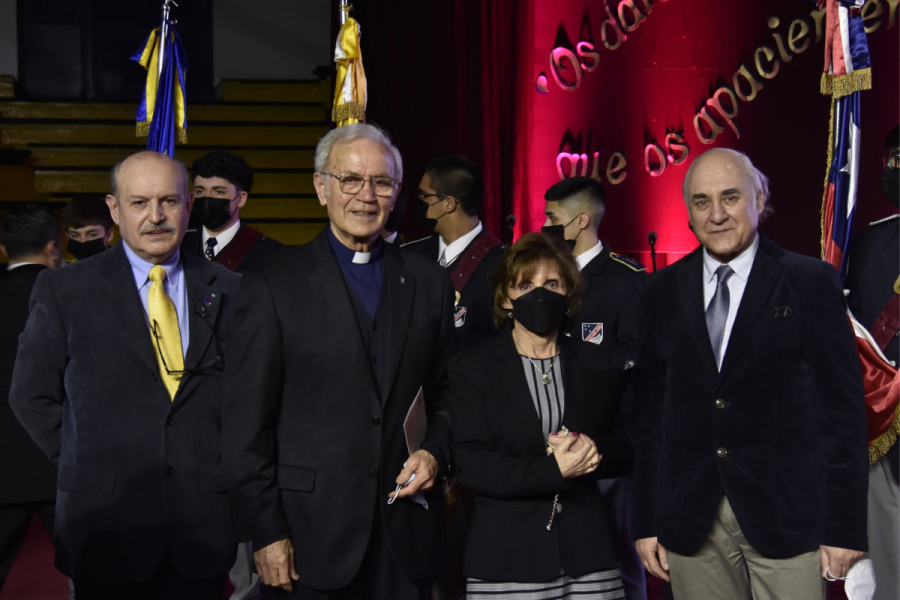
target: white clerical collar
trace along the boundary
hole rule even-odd
[[[372,252],[354,252],[354,255],[352,261],[353,264],[368,264],[372,257]]]
[[[215,255],[233,240],[240,228],[240,219],[237,219],[231,226],[214,237],[215,237],[217,243],[214,249]],[[202,248],[205,249],[208,239],[213,237],[205,227],[202,227]]]
[[[749,277],[758,248],[759,244],[759,233],[749,248],[728,263],[735,273],[742,281],[746,282]],[[711,257],[705,246],[703,250],[705,278],[707,282],[711,282],[716,276],[716,270],[723,264]]]
[[[603,249],[603,245],[600,240],[596,245],[590,249],[575,257],[575,258],[579,271],[583,270],[591,261],[601,253]]]
[[[470,232],[459,238],[450,244],[446,244],[441,236],[439,236],[439,244],[438,261],[443,254],[447,265],[452,264],[456,259],[475,238],[482,232],[483,228],[480,220],[477,225]]]

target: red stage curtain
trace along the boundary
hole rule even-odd
[[[486,227],[501,238],[509,240],[504,218],[512,212],[521,219],[528,206],[527,148],[530,131],[530,105],[533,94],[524,93],[532,76],[533,0],[484,0],[461,2],[417,2],[401,0],[388,3],[373,1],[355,1],[353,16],[362,24],[361,42],[369,89],[368,120],[388,130],[404,157],[404,184],[411,195],[402,231],[408,240],[425,233],[414,226],[412,205],[423,170],[432,159],[453,153],[467,156],[483,168],[486,193],[483,219]]]

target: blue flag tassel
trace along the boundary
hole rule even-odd
[[[174,29],[170,29],[169,39],[165,41],[166,45],[163,62],[163,67],[158,78],[159,28],[150,33],[143,46],[131,58],[141,64],[148,72],[147,80],[140,105],[137,112],[137,137],[148,136],[147,149],[173,156],[176,139],[181,144],[187,143],[187,135],[185,81],[188,66],[180,38]]]

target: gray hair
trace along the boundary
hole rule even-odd
[[[725,153],[743,167],[751,182],[754,200],[761,192],[763,199],[763,208],[758,219],[761,223],[774,212],[770,199],[769,180],[760,170],[755,167],[747,155],[738,151],[727,148],[715,148],[705,152],[692,162],[685,176],[683,187],[684,200],[690,215],[690,203],[688,185],[694,168],[701,160],[705,156],[712,153]]]
[[[120,169],[125,162],[131,159],[142,160],[152,157],[161,158],[171,161],[177,168],[184,183],[184,187],[185,197],[190,193],[189,184],[190,180],[187,169],[184,163],[179,160],[162,153],[148,150],[144,150],[128,156],[117,163],[112,169],[110,173],[110,189],[109,194],[116,198],[118,204],[118,177]]]
[[[366,139],[383,146],[388,153],[393,164],[393,172],[390,177],[400,182],[403,177],[403,168],[402,159],[399,151],[392,143],[387,133],[377,126],[365,123],[358,123],[338,128],[332,130],[319,140],[316,148],[314,161],[315,171],[319,173],[325,173],[326,166],[332,150],[335,145],[346,144],[358,139]]]

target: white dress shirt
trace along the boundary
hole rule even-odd
[[[15,262],[17,263],[12,263],[8,265],[6,269],[7,271],[11,271],[19,267],[27,265],[38,265],[43,263],[25,262]]]
[[[597,245],[577,256],[575,258],[579,271],[581,271],[587,264],[601,253],[603,249],[603,245],[601,241],[598,241]]]
[[[444,256],[447,265],[452,264],[456,259],[483,229],[480,220],[476,227],[471,231],[448,245],[444,242],[443,238],[439,236],[439,245],[438,262],[442,256]]]
[[[734,273],[727,281],[729,293],[729,308],[725,325],[718,367],[721,368],[723,358],[726,352],[732,329],[759,245],[759,234],[750,247],[729,263],[721,263],[710,256],[705,247],[703,251],[704,273],[704,308],[708,308],[717,287],[716,271],[721,265],[726,264],[732,268]]]
[[[213,249],[214,255],[218,255],[220,251],[232,241],[240,228],[240,219],[239,219],[227,229],[216,236],[212,236],[205,227],[202,227],[202,245],[201,249],[205,257],[207,242],[211,237],[215,237],[217,243]]]

